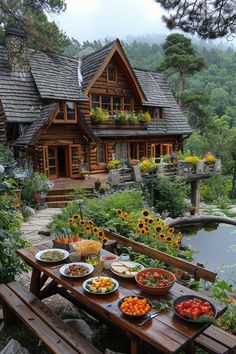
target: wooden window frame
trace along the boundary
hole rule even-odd
[[[114,66],[108,66],[106,69],[106,74],[107,82],[112,83],[117,83],[117,68]],[[113,70],[115,80],[110,80],[109,77],[109,70]]]
[[[97,165],[106,165],[106,160],[107,162],[106,155],[106,144],[101,142],[102,143],[98,143],[97,146]],[[98,149],[99,144],[103,146],[103,162],[99,162],[99,147]]]
[[[165,156],[163,154],[163,146],[167,146],[168,148],[167,147],[168,153],[166,154],[170,156],[173,151],[173,143],[169,142],[161,142],[159,143],[151,143],[151,157],[155,158],[159,158],[158,157],[153,155],[155,155],[155,149],[156,145],[160,145],[160,157],[161,157]]]
[[[109,114],[110,117],[114,117],[115,112],[116,113],[113,106],[113,98],[116,97],[120,97],[121,101],[121,107],[120,111],[124,111],[124,99],[125,95],[113,95],[106,94],[98,95],[94,93],[95,94],[90,94],[90,109],[94,108],[92,106],[93,103],[92,96],[98,96],[99,98],[99,105],[98,107],[102,108],[102,96],[109,96],[110,98],[110,109],[111,107]],[[131,102],[131,112],[135,111],[134,110],[134,100],[133,96],[130,95]],[[130,96],[128,95],[126,95],[126,96]]]
[[[53,122],[57,124],[76,124],[77,122],[77,106],[76,102],[72,101],[63,101],[63,109],[64,119],[57,120],[56,117],[57,115],[60,111],[57,112],[54,117]],[[74,103],[74,107],[75,119],[67,119],[67,102],[72,102]]]

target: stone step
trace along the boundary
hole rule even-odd
[[[48,207],[51,208],[63,208],[68,205],[71,201],[72,200],[65,200],[63,201],[51,201],[47,202]]]

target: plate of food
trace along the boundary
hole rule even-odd
[[[136,262],[130,261],[114,261],[111,265],[111,271],[115,274],[121,277],[126,278],[133,278],[139,271],[144,269],[145,267],[141,264]]]
[[[73,262],[75,263],[70,263],[62,266],[59,270],[59,273],[63,276],[65,276],[71,278],[80,278],[86,276],[90,274],[94,271],[94,267],[91,265],[87,263],[79,262]]]
[[[115,291],[119,288],[119,284],[117,280],[110,277],[106,277],[102,276],[98,277],[97,275],[97,277],[93,277],[86,280],[83,284],[83,289],[88,292],[92,294],[102,295],[105,294],[109,294]]]
[[[64,260],[69,257],[69,252],[63,249],[59,249],[53,248],[55,249],[48,249],[37,252],[35,255],[36,260],[49,263],[59,262]]]
[[[212,303],[205,299],[201,297],[192,295],[186,295],[178,297],[174,300],[173,305],[173,309],[176,315],[182,319],[183,319],[190,322],[208,322],[209,320],[213,320],[216,316],[216,309],[214,305]]]
[[[121,299],[118,304],[119,310],[125,315],[131,318],[137,318],[142,317],[149,313],[152,308],[152,304],[150,300],[144,297],[140,296],[128,296]]]

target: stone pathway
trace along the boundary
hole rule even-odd
[[[37,211],[35,216],[32,216],[24,222],[23,223],[21,227],[22,238],[34,245],[44,241],[48,241],[48,237],[38,233],[41,231],[47,231],[47,225],[51,222],[53,215],[58,214],[61,210],[62,209],[54,208],[45,208],[47,209],[39,210]]]

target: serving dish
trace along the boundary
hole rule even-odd
[[[164,269],[160,268],[147,268],[149,269],[144,269],[140,271],[135,275],[135,279],[137,283],[138,286],[145,292],[151,294],[162,295],[168,292],[174,284],[176,280],[176,278],[174,274]]]
[[[184,295],[175,299],[172,306],[173,306],[174,313],[180,318],[186,321],[191,322],[202,322],[207,321],[210,319],[214,319],[216,316],[217,312],[215,306],[209,301],[205,299],[200,296],[188,295]]]
[[[109,294],[115,291],[119,288],[119,284],[117,280],[113,278],[109,277],[101,276],[102,277],[96,276],[98,277],[93,277],[88,279],[84,281],[83,285],[82,285],[84,290],[92,294],[98,295],[102,295]]]
[[[144,269],[145,267],[141,264],[136,262],[130,261],[123,261],[119,260],[114,262],[111,264],[111,271],[115,274],[121,277],[126,278],[134,278],[134,277],[139,271]]]
[[[36,253],[35,256],[36,260],[43,262],[50,263],[60,262],[64,260],[69,257],[69,252],[63,249],[62,249],[52,248],[54,249],[50,249],[42,250]]]
[[[60,274],[63,276],[71,278],[79,278],[87,276],[93,272],[94,271],[94,267],[91,265],[87,263],[81,262],[74,262],[62,266],[59,270]]]
[[[121,313],[128,317],[133,318],[141,318],[148,314],[152,308],[152,304],[150,300],[144,297],[140,296],[128,296],[121,299],[118,304],[119,309]]]

